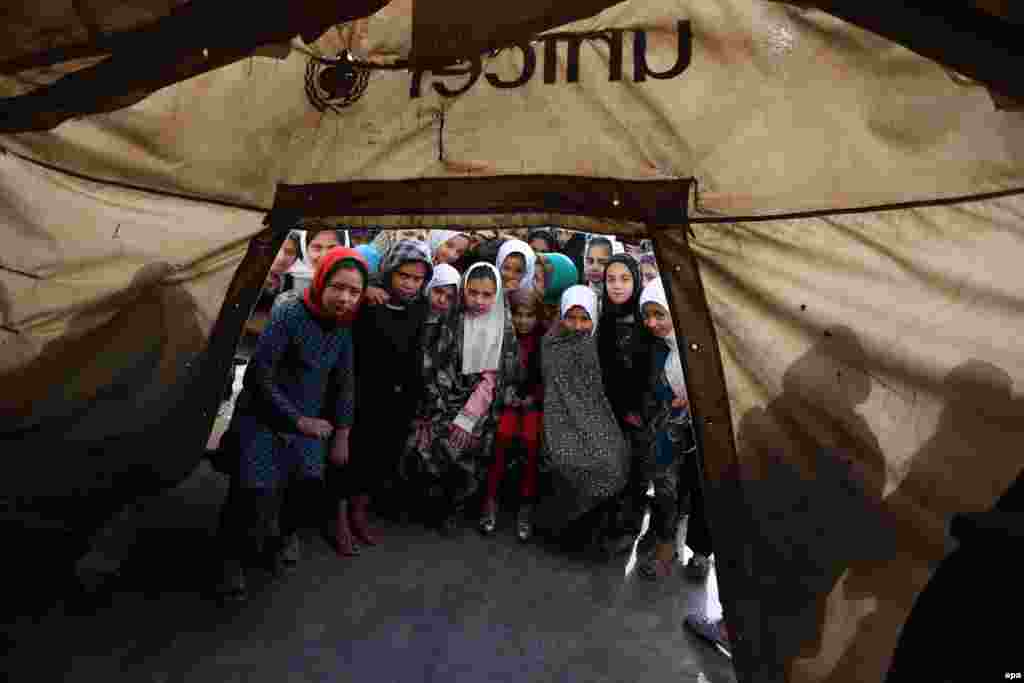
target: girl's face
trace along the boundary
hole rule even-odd
[[[537,266],[535,269],[533,280],[533,288],[539,295],[543,297],[545,290],[545,270],[546,264],[538,257]]]
[[[628,267],[624,264],[616,262],[607,268],[605,280],[605,288],[610,300],[613,304],[620,305],[627,303],[630,299],[636,286],[632,273]]]
[[[525,260],[522,254],[509,254],[502,263],[500,269],[503,285],[506,291],[512,291],[518,289],[521,281],[525,272]]]
[[[464,302],[467,310],[473,315],[481,315],[489,312],[496,302],[497,286],[489,277],[469,279],[465,284],[464,297]]]
[[[592,246],[588,249],[585,261],[585,274],[588,282],[595,284],[603,281],[605,268],[611,256],[611,250],[609,246],[603,243]]]
[[[589,334],[593,331],[593,322],[585,309],[580,306],[572,306],[566,313],[561,322],[563,329],[568,332],[584,333]]]
[[[538,320],[534,306],[515,306],[512,311],[512,320],[515,330],[518,335],[523,336],[530,334],[536,327]]]
[[[448,240],[439,246],[435,253],[435,263],[442,263],[453,264],[461,258],[469,247],[469,240],[464,236],[459,235]]]
[[[448,285],[444,286],[434,287],[430,290],[430,302],[433,313],[443,314],[448,312],[456,296],[456,285]]]
[[[352,311],[358,303],[363,293],[365,283],[362,274],[358,269],[350,267],[341,267],[331,278],[324,290],[322,297],[322,305],[324,310],[340,317]]]
[[[298,254],[295,242],[291,239],[286,239],[279,250],[270,269],[270,274],[280,275],[285,273],[296,261]]]
[[[341,246],[337,235],[334,230],[323,230],[316,235],[312,241],[307,244],[307,248],[309,256],[310,264],[315,271],[323,257],[329,250],[337,246]]]
[[[403,300],[408,301],[414,298],[420,291],[426,278],[427,268],[425,263],[417,261],[412,261],[403,264],[392,273],[392,290]]]
[[[534,250],[535,253],[545,253],[549,251],[549,245],[546,239],[539,238],[535,238],[529,242],[530,247]]]
[[[673,323],[668,311],[662,305],[648,301],[642,308],[642,313],[645,327],[655,336],[659,338],[667,338],[674,332]]]
[[[459,260],[466,252],[469,248],[469,239],[463,234],[456,234],[458,235],[441,245],[437,250],[438,259],[443,257],[446,260],[439,260],[438,263],[443,263],[452,264]]]
[[[659,273],[656,267],[652,264],[643,264],[641,267],[641,272],[644,283],[645,286],[659,277]]]

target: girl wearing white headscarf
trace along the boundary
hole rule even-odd
[[[544,499],[536,510],[535,525],[560,535],[572,549],[601,549],[607,540],[611,513],[616,497],[626,485],[630,448],[604,391],[596,338],[597,304],[595,294],[587,286],[577,285],[566,290],[561,301],[561,321],[550,330],[542,342],[541,364],[544,381],[544,441],[554,494]]]
[[[697,483],[694,479],[695,469],[689,459],[696,458],[696,447],[691,420],[679,342],[675,331],[662,281],[658,278],[644,288],[639,301],[640,314],[650,338],[652,363],[644,405],[644,422],[647,426],[649,449],[646,460],[640,464],[645,470],[644,479],[654,482],[655,497],[651,518],[651,528],[657,543],[654,552],[640,567],[641,576],[654,580],[665,578],[672,573],[676,548],[676,536],[681,508],[689,509],[689,493]],[[707,562],[707,558],[695,556],[691,563]],[[686,478],[680,482],[681,470]]]
[[[564,291],[560,306],[560,314],[561,330],[564,335],[573,332],[587,333],[590,337],[596,334],[598,318],[597,313],[598,305],[596,296],[592,290],[584,286],[576,285]],[[579,317],[581,313],[586,313],[585,318]],[[578,311],[571,310],[578,307]]]
[[[418,480],[420,490],[428,490],[440,530],[447,535],[456,532],[458,518],[467,500],[476,490],[481,454],[489,453],[496,426],[496,416],[506,382],[518,382],[520,374],[516,341],[512,326],[508,325],[500,274],[494,266],[479,262],[470,268],[463,279],[458,308],[447,323],[440,326],[437,338],[425,351],[424,364],[425,397],[408,441],[403,462],[403,476],[408,481]]]
[[[505,241],[500,247],[496,260],[496,265],[502,279],[503,288],[508,292],[520,289],[529,289],[533,286],[536,261],[536,254],[527,243],[517,239]],[[509,258],[515,255],[519,258]]]
[[[443,263],[435,266],[432,279],[427,286],[426,295],[429,306],[429,311],[425,322],[422,347],[426,353],[437,345],[444,327],[449,324],[458,307],[458,299],[461,276],[452,266]]]
[[[435,264],[455,264],[470,246],[470,239],[465,233],[449,230],[430,230],[429,241]]]
[[[446,263],[442,263],[435,266],[432,278],[427,287],[427,296],[431,306],[431,315],[438,316],[444,316],[452,310],[452,306],[456,304],[461,278],[457,270]],[[444,297],[440,296],[442,292],[450,296]]]

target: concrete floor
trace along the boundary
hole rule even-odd
[[[680,628],[689,611],[720,613],[714,574],[706,585],[689,584],[681,573],[658,586],[634,575],[635,556],[620,558],[609,564],[593,564],[535,544],[521,546],[514,540],[508,519],[493,538],[483,538],[469,528],[460,538],[446,539],[424,529],[380,525],[386,542],[355,559],[339,560],[320,538],[304,545],[305,560],[296,574],[273,583],[266,574],[253,574],[253,598],[246,605],[222,607],[205,595],[213,575],[213,528],[227,482],[204,463],[185,483],[126,512],[97,543],[98,550],[80,564],[84,576],[119,567],[117,577],[89,608],[72,610],[63,602],[39,617],[17,616],[7,630],[9,680],[170,682],[397,681],[532,681],[688,681],[724,683],[736,680],[730,661]]]

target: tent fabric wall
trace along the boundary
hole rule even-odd
[[[912,603],[939,561],[955,546],[946,529],[953,513],[989,510],[1024,468],[1024,298],[1019,267],[1024,257],[1024,195],[1009,198],[943,207],[789,221],[695,225],[692,243],[708,299],[724,366],[739,462],[728,482],[719,482],[718,520],[728,520],[727,530],[744,539],[735,596],[763,671],[787,669],[789,681],[881,681]]]
[[[434,85],[457,88],[467,77],[424,74],[417,98],[409,72],[374,71],[365,97],[340,112],[316,110],[304,94],[307,57],[295,50],[283,62],[256,57],[172,86],[115,113],[69,122],[50,132],[0,137],[9,150],[86,176],[196,197],[195,202],[86,181],[6,155],[0,156],[0,381],[22,389],[0,397],[3,428],[20,430],[3,448],[22,465],[3,495],[71,497],[81,482],[149,468],[168,481],[180,473],[173,458],[154,455],[153,442],[173,448],[185,438],[174,433],[217,314],[248,239],[261,231],[261,211],[218,207],[201,200],[223,200],[269,210],[280,184],[547,175],[700,183],[700,201],[690,212],[701,219],[862,206],[1010,189],[1024,185],[1024,116],[995,108],[985,89],[963,83],[934,63],[820,12],[749,0],[627,0],[564,30],[625,29],[623,79],[609,82],[609,49],[599,40],[580,45],[579,82],[569,84],[565,44],[559,48],[555,83],[543,83],[544,41],[532,45],[537,70],[522,87],[497,89],[484,77],[458,97],[444,98]],[[751,661],[796,681],[878,680],[914,598],[950,547],[944,524],[955,511],[985,509],[1019,472],[1024,316],[1019,264],[1024,256],[1024,200],[1019,196],[951,206],[801,220],[695,224],[690,240],[719,342],[738,460],[709,470],[719,484],[715,517],[737,545],[727,561]],[[329,32],[309,48],[329,55],[346,46],[379,60],[406,55],[411,46],[409,4],[393,3],[373,17]],[[678,59],[681,21],[688,21],[694,39],[690,65],[675,79],[633,81],[633,29],[646,31],[649,66],[664,71]],[[508,81],[523,71],[527,52],[516,47],[487,58],[480,68]],[[320,212],[390,226],[427,224],[424,219]],[[30,74],[0,77],[0,94],[21,93]],[[625,225],[575,216],[576,227],[606,232]],[[40,454],[61,452],[62,477]],[[546,211],[525,216],[529,223],[558,217]],[[456,223],[470,216],[432,218]]]
[[[0,261],[0,380],[7,389],[0,398],[0,420],[4,434],[4,453],[20,463],[16,475],[5,478],[3,496],[61,497],[109,473],[140,467],[156,472],[165,467],[172,479],[177,460],[153,461],[161,435],[165,444],[178,443],[168,415],[182,399],[195,363],[203,352],[232,277],[250,237],[262,230],[263,214],[98,185],[45,169],[8,154],[0,157],[0,238],[6,246]],[[102,446],[132,434],[145,446],[117,449]],[[60,477],[55,477],[52,462],[40,454],[63,454]]]
[[[534,44],[536,73],[522,88],[494,88],[483,74],[472,88],[454,98],[441,97],[433,86],[460,87],[468,77],[423,75],[419,97],[412,97],[414,75],[404,71],[374,71],[365,95],[348,109],[320,112],[305,98],[306,55],[295,50],[283,61],[254,57],[165,89],[122,111],[64,124],[51,132],[0,137],[10,149],[89,176],[269,208],[277,182],[297,184],[343,180],[546,173],[630,178],[697,177],[709,216],[861,206],[1020,187],[1024,121],[1018,113],[997,111],[985,88],[957,82],[941,67],[897,45],[824,14],[769,2],[692,0],[628,0],[562,30],[643,29],[647,36],[647,56],[652,70],[666,70],[678,61],[679,22],[689,20],[693,38],[691,62],[677,78],[633,82],[632,30],[624,32],[623,79],[610,83],[607,44],[588,40],[580,47],[579,83],[566,84],[566,45],[559,46],[556,83],[543,83],[544,44]],[[395,2],[369,18],[326,34],[309,49],[330,56],[347,46],[380,61],[405,56],[411,47],[410,7]],[[523,72],[523,51],[512,47],[484,60],[482,70],[507,81]],[[17,78],[0,79],[0,93],[17,92]]]
[[[104,312],[103,301],[127,290],[134,277],[145,286],[157,282],[181,284],[203,295],[197,309],[203,328],[208,331],[224,291],[205,295],[204,278],[231,271],[239,261],[249,238],[262,229],[263,213],[229,208],[113,187],[68,176],[6,154],[0,156],[0,222],[5,248],[0,260],[0,278],[8,292],[3,304],[3,324],[41,345],[65,333],[61,321],[78,314],[101,318]]]

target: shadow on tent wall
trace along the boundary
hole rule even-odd
[[[254,303],[278,246],[268,232],[254,239],[232,283],[208,341],[200,327],[196,302],[183,286],[163,282],[171,267],[160,262],[140,268],[126,289],[71,316],[66,334],[45,345],[36,359],[0,376],[0,449],[7,463],[0,485],[0,521],[11,549],[37,561],[5,566],[5,572],[25,571],[34,583],[46,574],[57,587],[72,576],[74,562],[89,549],[92,535],[131,501],[179,484],[193,471],[204,455],[204,445],[221,393],[211,390],[212,378],[224,378],[241,329]],[[27,584],[13,579],[4,585],[19,586]]]

